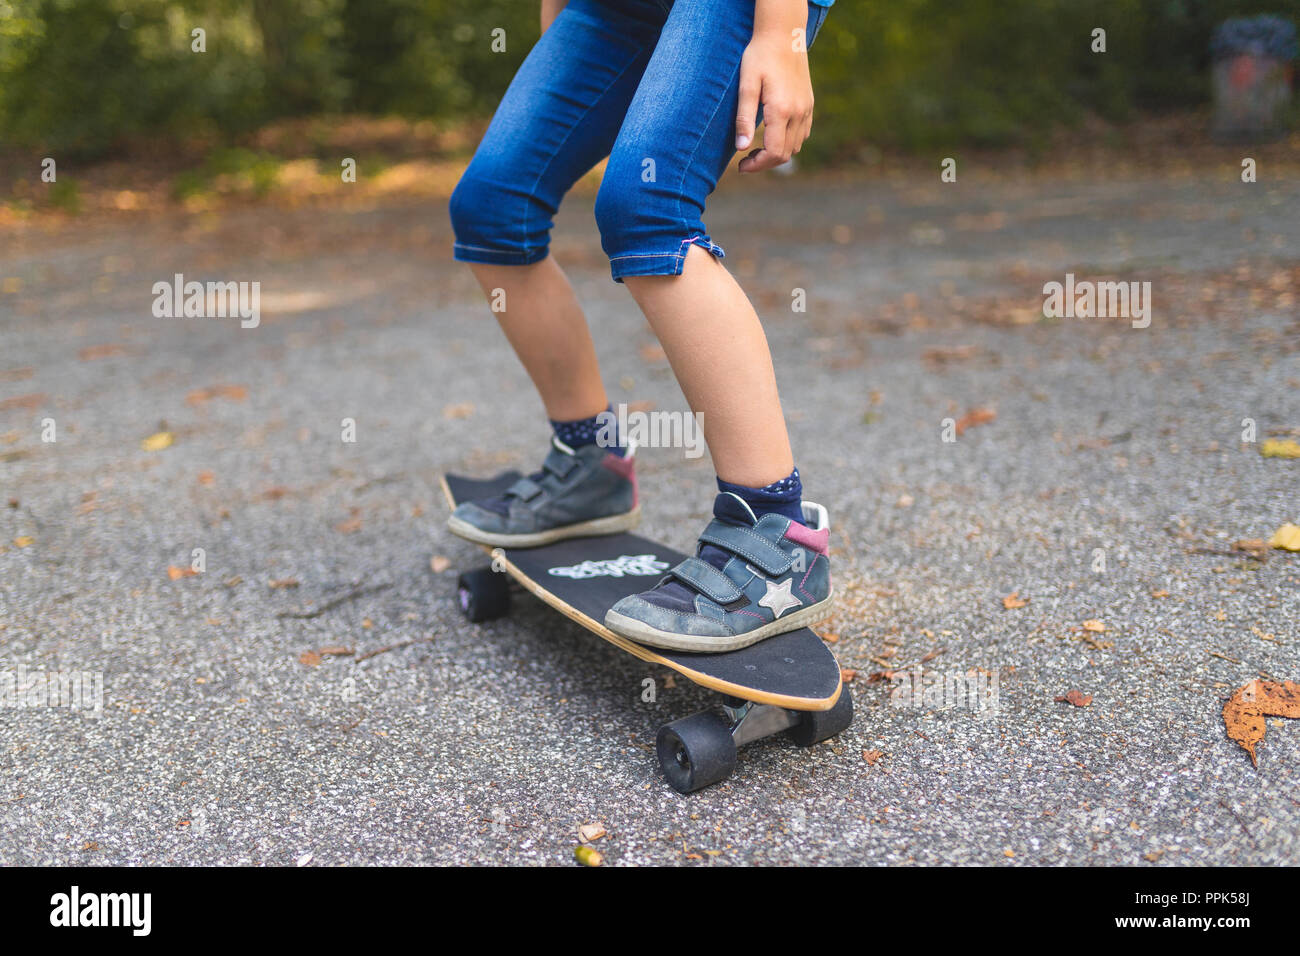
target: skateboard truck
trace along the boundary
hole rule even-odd
[[[656,748],[661,768],[671,786],[685,795],[723,780],[734,770],[738,747],[783,732],[788,732],[795,745],[807,747],[832,737],[848,727],[853,717],[852,695],[842,687],[837,703],[828,711],[800,711],[728,697],[722,704],[724,716],[712,711],[704,711],[665,725],[658,731]]]

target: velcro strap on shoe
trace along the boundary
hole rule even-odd
[[[777,546],[751,529],[713,519],[699,539],[747,559],[768,575],[780,575],[789,570],[792,563],[791,558]]]
[[[530,478],[526,477],[520,479],[508,488],[507,494],[526,502],[530,501],[542,493],[544,489]]]
[[[722,572],[710,564],[697,557],[689,557],[671,570],[670,574],[682,580],[715,602],[726,605],[742,597],[740,589]]]
[[[562,480],[567,479],[572,472],[580,466],[580,461],[574,456],[565,453],[553,447],[544,459],[543,468],[555,475]]]

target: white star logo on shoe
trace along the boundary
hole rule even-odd
[[[802,606],[802,602],[791,594],[791,590],[793,579],[791,578],[779,584],[769,580],[765,582],[767,590],[765,595],[757,602],[759,606],[767,607],[774,613],[774,619],[779,619],[784,612],[793,608]]]

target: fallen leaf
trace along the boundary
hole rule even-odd
[[[205,470],[199,473],[197,477],[198,483],[202,485],[211,485],[216,480],[214,475],[211,471]]]
[[[447,557],[440,555],[436,555],[431,558],[430,563],[431,569],[434,573],[442,573],[450,567],[451,562]]]
[[[126,348],[118,344],[103,344],[82,348],[78,353],[78,358],[83,361],[90,361],[125,354]]]
[[[585,843],[591,843],[606,836],[606,831],[602,823],[596,822],[580,826],[578,832],[580,840]]]
[[[277,579],[270,581],[268,586],[272,589],[276,590],[283,589],[293,589],[300,586],[299,580],[295,578],[285,578],[283,579]]]
[[[976,408],[968,412],[961,418],[956,421],[955,426],[956,433],[959,437],[969,428],[990,423],[996,419],[996,411],[986,408]]]
[[[1254,766],[1258,766],[1255,747],[1265,736],[1265,715],[1300,719],[1300,683],[1290,681],[1276,682],[1254,679],[1236,691],[1223,707],[1223,718],[1227,735],[1249,753]]]
[[[856,678],[857,674],[856,670],[853,669],[841,668],[841,679],[842,683],[851,683]]]
[[[592,847],[580,845],[574,849],[574,856],[577,861],[583,865],[591,867],[599,867],[603,862],[603,855]]]
[[[363,523],[361,516],[355,516],[347,520],[336,525],[335,530],[341,533],[349,534],[354,533],[361,529]]]
[[[862,751],[862,758],[870,765],[875,765],[884,754],[882,750],[876,749]]]
[[[1082,626],[1084,630],[1095,633],[1104,633],[1106,630],[1106,626],[1102,621],[1095,619],[1083,621]]]
[[[320,657],[331,656],[351,656],[354,652],[352,648],[341,646],[331,646],[322,648],[316,652]]]
[[[460,403],[445,406],[443,410],[443,417],[448,420],[455,419],[465,419],[471,417],[475,411],[475,407],[473,403]]]
[[[1282,549],[1290,551],[1300,551],[1300,526],[1286,522],[1272,537],[1269,542],[1270,547],[1277,549]]]
[[[174,437],[172,433],[167,431],[160,431],[142,440],[141,445],[142,449],[146,451],[156,451],[165,449],[171,446],[174,441]]]
[[[1069,703],[1076,707],[1086,707],[1090,705],[1093,699],[1092,695],[1086,695],[1077,690],[1070,690],[1066,695],[1054,697],[1054,702],[1064,702]]]
[[[1159,589],[1151,592],[1151,597],[1159,599],[1170,597],[1170,592],[1163,589]]]
[[[1295,459],[1300,458],[1300,443],[1292,439],[1268,439],[1260,444],[1260,453],[1263,457],[1270,458]]]
[[[242,403],[247,397],[247,390],[245,386],[220,384],[206,388],[191,390],[186,397],[186,403],[192,406],[199,406],[214,398],[221,398]]]
[[[194,576],[200,573],[190,567],[181,567],[169,565],[167,569],[168,578],[173,581],[181,578]]]
[[[322,659],[321,655],[314,651],[305,651],[300,655],[299,660],[302,665],[309,667],[316,667],[321,663]]]
[[[1029,603],[1028,599],[1021,599],[1018,590],[1006,596],[1001,600],[1005,609],[1016,609],[1025,607]]]
[[[0,400],[0,411],[16,409],[37,410],[46,400],[48,396],[44,393],[35,393],[16,396],[10,399]]]
[[[33,536],[20,536],[13,539],[13,544],[19,548],[24,548],[29,546],[34,543],[35,539]]]

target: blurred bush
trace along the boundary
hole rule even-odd
[[[454,119],[488,116],[538,33],[537,3],[530,0],[0,0],[0,144],[95,156],[148,137],[206,137],[221,145],[272,119],[343,111]],[[1068,122],[1088,111],[1120,121],[1137,109],[1163,109],[1205,103],[1209,93],[1209,42],[1215,26],[1229,16],[1269,12],[1300,20],[1299,0],[883,0],[837,0],[812,53],[819,119],[804,158],[852,160],[865,143],[925,149],[966,143],[997,145],[1040,141],[1053,123]],[[1106,29],[1107,53],[1091,52],[1091,31]],[[192,30],[206,30],[206,53],[191,52]],[[492,52],[492,30],[505,29],[506,52]]]

